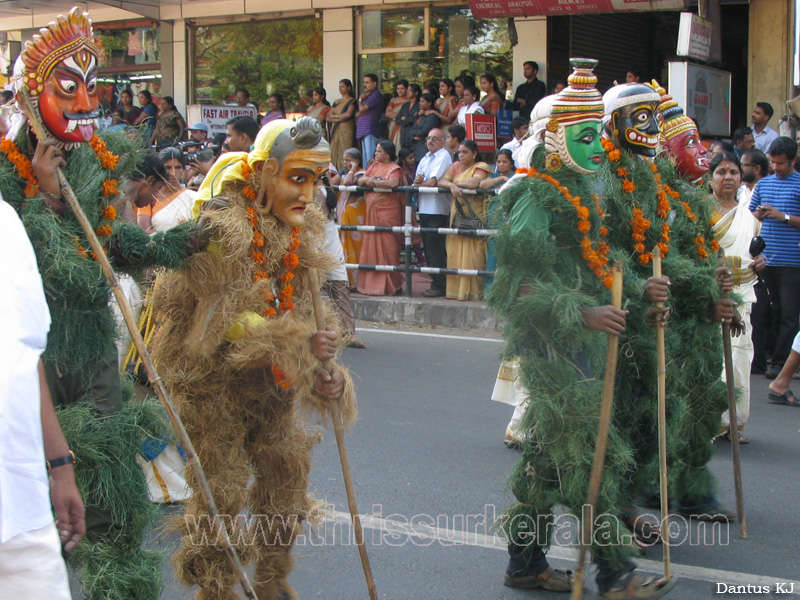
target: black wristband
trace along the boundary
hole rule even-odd
[[[48,469],[52,469],[69,464],[76,464],[76,458],[73,452],[69,450],[69,454],[61,457],[46,461]]]

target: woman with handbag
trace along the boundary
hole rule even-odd
[[[453,198],[450,219],[451,227],[465,227],[475,229],[485,227],[486,217],[485,196],[481,195],[464,197],[461,189],[477,189],[482,181],[489,176],[491,169],[486,163],[478,161],[479,156],[477,144],[472,140],[464,140],[459,147],[459,161],[453,164],[439,181],[441,187],[449,188]],[[460,235],[448,235],[446,242],[448,269],[468,269],[483,270],[486,264],[486,244],[483,238]],[[461,300],[478,300],[482,297],[483,287],[483,278],[477,276],[447,275],[446,297]]]
[[[374,188],[394,188],[399,186],[403,175],[401,167],[395,163],[397,158],[394,144],[387,140],[380,140],[376,147],[374,160],[369,164],[365,175],[358,179],[358,185]],[[405,202],[403,192],[367,192],[365,196],[367,213],[366,218],[366,226],[402,226]],[[399,265],[400,253],[402,246],[399,234],[391,233],[368,233],[363,242],[359,259],[361,264],[384,265]],[[376,296],[393,295],[400,292],[404,278],[401,272],[359,271],[357,290],[363,294]]]

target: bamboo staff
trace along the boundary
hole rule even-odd
[[[591,474],[590,485],[586,505],[590,506],[590,518],[582,518],[581,545],[571,592],[571,600],[581,600],[583,591],[585,572],[585,562],[593,534],[592,530],[606,454],[607,443],[613,406],[613,400],[616,370],[618,359],[619,336],[611,334],[608,341],[606,365],[597,437]],[[621,263],[617,262],[613,267],[612,305],[621,309],[622,301],[623,274]]]
[[[740,525],[741,538],[747,538],[747,531],[744,505],[739,441],[735,383],[734,382],[734,370],[732,354],[731,323],[727,321],[722,321],[722,328],[724,359],[727,389],[729,414],[729,433],[731,442],[737,515]],[[725,256],[724,251],[720,249],[717,256],[719,266],[725,266]],[[728,296],[729,292],[724,294]]]
[[[377,592],[364,542],[363,531],[358,511],[347,450],[343,426],[338,404],[330,401],[329,406],[341,464],[350,514],[352,519],[356,541],[361,559],[369,594],[371,600],[377,600]],[[312,268],[309,271],[309,276],[316,326],[319,331],[325,330],[324,310],[320,292],[320,286],[316,269]],[[332,367],[329,361],[325,361],[322,367],[330,374]]]
[[[658,431],[659,453],[660,487],[660,501],[662,517],[661,524],[663,551],[664,575],[665,579],[670,579],[670,551],[668,493],[667,462],[666,373],[665,328],[658,322],[656,328],[657,345],[658,393]],[[662,274],[661,248],[657,244],[653,250],[653,275],[660,278]],[[659,302],[656,307],[663,307],[663,302]]]
[[[194,470],[210,515],[219,528],[226,555],[248,599],[257,600],[257,596],[251,585],[236,551],[231,542],[227,529],[222,520],[218,519],[219,512],[207,480],[192,443],[167,390],[160,376],[157,372],[151,356],[143,340],[129,303],[121,288],[105,252],[61,168],[56,168],[56,172],[63,195],[76,217],[109,283],[120,308],[133,342],[141,358],[152,387],[166,412],[186,454],[187,462]],[[51,136],[41,121],[39,115],[33,107],[23,85],[19,92],[22,108],[26,112],[35,134],[41,142]]]

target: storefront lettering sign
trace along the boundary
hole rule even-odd
[[[512,111],[505,109],[499,109],[497,116],[497,136],[503,138],[509,138],[513,137],[513,132],[511,127]]]
[[[623,11],[682,10],[686,4],[685,0],[469,0],[470,9],[475,18],[489,18],[580,13],[589,13]]]
[[[706,60],[710,59],[712,38],[712,27],[711,22],[692,13],[684,12],[681,15],[677,49],[677,55],[682,56],[687,56],[702,60]]]
[[[485,152],[494,153],[496,149],[496,126],[495,117],[490,115],[478,114],[467,114],[466,119],[467,138],[475,141],[480,152]]]
[[[200,105],[200,120],[209,127],[209,135],[226,132],[226,122],[233,118],[242,115],[249,116],[258,122],[258,116],[255,107],[224,106]]]
[[[731,73],[688,62],[669,62],[669,93],[685,109],[685,113],[697,122],[700,134],[706,136],[730,136],[730,103]]]

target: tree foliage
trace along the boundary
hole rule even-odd
[[[266,21],[207,27],[199,27],[194,30],[195,56],[194,101],[199,102],[219,103],[235,94],[237,88],[245,86],[258,106],[266,106],[269,94],[277,92],[283,95],[289,110],[296,106],[301,96],[307,96],[314,87],[322,84],[322,23],[320,19],[304,18],[294,20]]]

